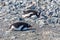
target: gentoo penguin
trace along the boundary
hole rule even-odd
[[[9,28],[11,30],[17,30],[15,31],[19,30],[23,31],[28,29],[32,27],[30,24],[23,22],[18,22],[11,24]]]
[[[5,35],[7,35],[13,31],[24,31],[32,29],[32,26],[30,24],[23,22],[18,22],[11,24],[8,31],[5,32]]]
[[[28,18],[34,15],[36,15],[38,19],[40,17],[40,13],[38,11],[34,10],[28,10],[26,11],[22,11],[25,13],[21,16],[24,18],[27,17]]]

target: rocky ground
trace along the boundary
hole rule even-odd
[[[30,0],[0,0],[0,40],[60,40],[60,0],[32,0],[34,1]],[[34,27],[32,28],[36,28],[34,30],[20,31],[12,31],[8,33],[5,32],[9,30],[9,26],[13,23],[20,21],[26,22],[32,25]],[[30,3],[32,2],[30,1],[35,2],[35,5],[30,8],[28,8],[28,9],[32,9],[37,10],[40,14],[40,18],[35,17],[33,18],[22,18],[23,12],[25,10],[27,10],[27,7],[31,5]]]

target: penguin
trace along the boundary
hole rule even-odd
[[[33,27],[29,24],[24,22],[17,22],[12,24],[11,24],[9,28],[11,30],[20,31],[18,30],[23,31],[31,28]]]
[[[22,15],[23,18],[27,17],[28,18],[34,15],[36,15],[38,19],[40,17],[40,13],[38,11],[34,10],[26,10],[28,11],[23,11],[24,15]]]

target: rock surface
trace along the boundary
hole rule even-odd
[[[0,0],[0,40],[60,40],[60,0]],[[35,27],[35,30],[19,31],[12,31],[6,34],[7,33],[5,32],[9,30],[9,26],[13,23],[17,22],[20,21],[26,22],[32,25],[34,29]],[[22,18],[23,12],[24,10],[28,10],[29,9],[38,10],[36,11],[40,12],[40,17],[38,18],[35,16],[30,17],[32,18]],[[32,5],[32,3],[33,1],[34,5]],[[29,7],[29,8],[26,7],[30,6]]]

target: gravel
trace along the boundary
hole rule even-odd
[[[0,40],[60,40],[60,25],[59,27],[60,23],[60,0],[4,0],[0,0]],[[9,26],[13,23],[17,22],[20,21],[26,22],[32,25],[33,27],[34,29],[35,27],[35,30],[21,31],[12,31],[7,34],[6,35],[6,31],[10,30],[9,29]],[[31,16],[33,17],[27,18],[22,18],[22,16],[24,13],[23,12],[24,10],[28,10],[29,9],[38,10],[36,11],[40,12],[40,17],[38,18],[37,19],[36,15]],[[36,3],[33,5],[30,3],[32,2],[31,1]],[[32,5],[33,6],[29,6],[31,5]]]

